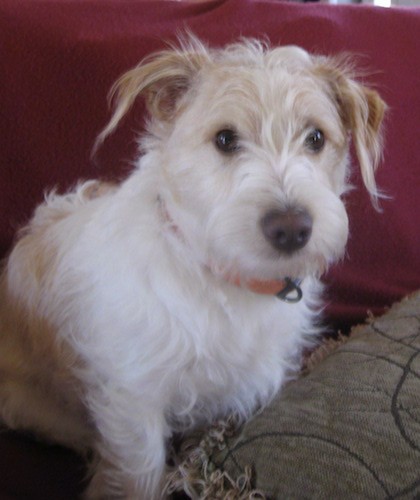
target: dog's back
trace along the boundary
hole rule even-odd
[[[85,409],[82,402],[83,390],[73,374],[76,367],[83,368],[79,357],[64,338],[57,337],[57,327],[47,309],[55,308],[65,315],[66,303],[60,303],[61,297],[55,294],[58,303],[54,303],[54,283],[63,247],[63,238],[55,236],[55,232],[64,233],[60,227],[90,201],[114,191],[111,184],[90,181],[79,185],[70,193],[58,195],[54,190],[47,195],[44,203],[38,206],[29,225],[21,230],[18,240],[4,267],[0,280],[0,420],[11,428],[32,430],[41,437],[61,443],[81,451],[87,449],[92,438]]]

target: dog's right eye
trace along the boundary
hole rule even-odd
[[[215,145],[221,152],[226,153],[233,153],[239,149],[238,141],[239,142],[237,134],[234,130],[230,129],[224,129],[216,133],[215,140]]]
[[[305,140],[305,144],[308,149],[314,153],[318,153],[319,152],[323,149],[325,142],[325,138],[324,134],[321,130],[317,129],[313,129],[307,136]]]

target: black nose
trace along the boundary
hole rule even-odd
[[[312,231],[312,218],[306,209],[293,207],[282,210],[277,209],[267,212],[261,220],[261,227],[265,238],[273,247],[281,252],[289,254],[304,247],[309,241]]]

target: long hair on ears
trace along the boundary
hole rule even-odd
[[[130,109],[138,96],[143,95],[149,112],[153,116],[162,121],[170,121],[176,116],[181,96],[185,94],[191,86],[195,76],[205,63],[210,63],[210,54],[208,49],[195,37],[188,32],[187,35],[179,38],[179,47],[170,46],[170,48],[150,55],[141,61],[139,65],[122,75],[111,88],[108,98],[110,104],[114,109],[110,121],[97,137],[93,150],[96,152],[98,148],[103,142],[117,127],[120,122]]]
[[[378,198],[386,197],[378,190],[375,179],[375,173],[382,157],[383,145],[383,121],[387,107],[385,103],[376,91],[361,84],[355,79],[354,72],[347,58],[321,58],[321,64],[318,68],[324,78],[326,78],[338,107],[340,115],[346,129],[350,131],[359,163],[364,184],[370,195],[374,208],[379,209]]]

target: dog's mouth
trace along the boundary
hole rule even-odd
[[[319,279],[335,261],[339,259],[341,255],[328,258],[321,254],[317,255],[313,254],[309,251],[300,250],[293,256],[265,258],[260,260],[258,264],[251,270],[245,265],[241,266],[237,263],[233,267],[235,271],[223,269],[219,266],[212,267],[211,273],[237,287],[242,288],[259,295],[273,296],[287,303],[297,303],[302,299],[303,295],[302,287],[307,279]],[[243,272],[237,271],[241,268]]]
[[[265,252],[257,254],[250,252],[247,257],[244,253],[235,259],[230,265],[226,265],[229,259],[228,254],[220,259],[224,264],[217,265],[214,260],[211,271],[215,276],[236,286],[260,295],[274,296],[285,302],[292,303],[299,302],[303,297],[302,286],[307,279],[319,279],[339,256],[327,256],[321,253],[317,253],[310,244],[305,248],[297,250],[293,253],[283,255],[276,251],[265,243]]]

